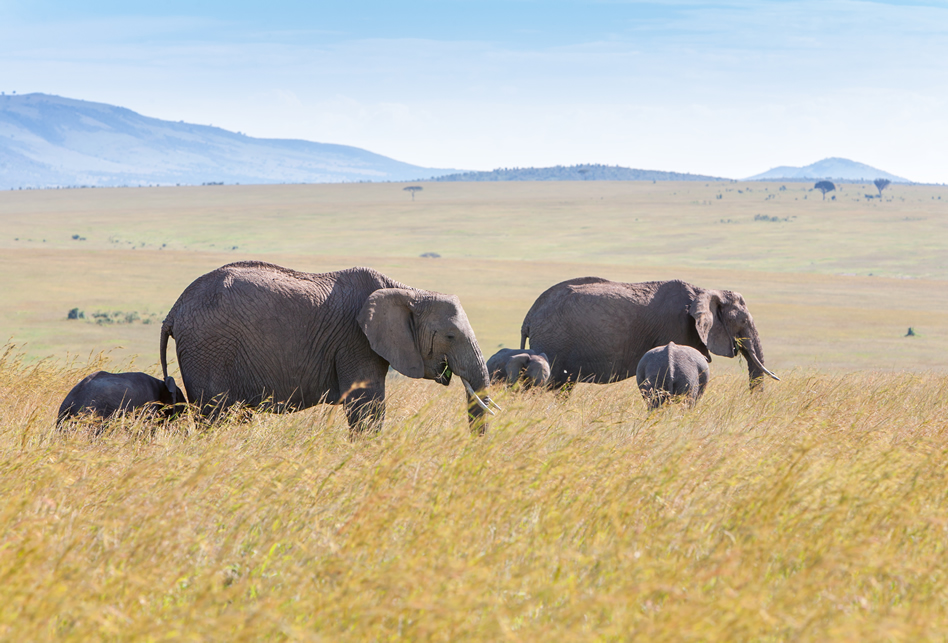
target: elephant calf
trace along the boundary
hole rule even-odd
[[[669,342],[667,345],[654,348],[646,352],[638,363],[636,371],[637,383],[649,409],[655,409],[668,402],[674,397],[683,397],[693,406],[703,393],[709,379],[709,368],[707,358],[694,348]]]
[[[103,418],[149,405],[164,407],[165,412],[170,412],[177,403],[184,403],[184,396],[179,392],[172,377],[168,377],[166,382],[141,372],[121,373],[110,373],[103,371],[97,371],[86,377],[69,392],[59,409],[58,424],[83,412]]]
[[[487,362],[487,366],[492,382],[504,380],[508,385],[512,385],[522,380],[524,388],[548,386],[551,372],[547,355],[526,349],[513,349],[505,348],[494,354]]]

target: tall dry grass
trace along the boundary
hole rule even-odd
[[[89,425],[61,435],[52,428],[59,402],[78,378],[102,364],[27,363],[9,346],[0,369],[0,640],[585,640],[907,640],[943,637],[948,630],[948,479],[948,378],[943,375],[793,372],[751,396],[742,377],[715,377],[695,410],[675,406],[649,415],[633,383],[581,387],[566,401],[547,393],[495,392],[504,409],[483,439],[470,436],[463,419],[461,389],[397,378],[390,380],[388,421],[380,436],[350,442],[340,409],[321,407],[288,416],[260,415],[208,428],[190,416],[169,424],[131,416],[110,421],[97,438]]]

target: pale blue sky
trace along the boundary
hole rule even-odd
[[[24,93],[36,91],[124,106],[149,116],[215,125],[261,137],[297,138],[354,145],[419,165],[471,169],[585,163],[602,163],[742,178],[779,165],[804,165],[829,156],[844,156],[917,181],[948,182],[948,1],[895,2],[774,0],[766,2],[503,1],[430,0],[423,2],[159,2],[0,0],[0,91]]]

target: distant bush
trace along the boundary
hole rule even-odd
[[[109,312],[105,311],[96,311],[90,315],[95,323],[101,325],[124,324],[131,324],[138,322],[147,325],[159,321],[160,313],[147,313],[141,314],[137,311],[113,311]],[[81,311],[78,318],[83,319]]]

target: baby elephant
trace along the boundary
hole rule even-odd
[[[547,386],[550,378],[550,365],[546,355],[527,349],[508,349],[504,348],[494,354],[487,362],[487,368],[492,381],[504,380],[508,385],[512,385],[518,381],[522,381],[524,388]]]
[[[671,342],[669,344],[651,349],[643,355],[637,366],[636,376],[638,385],[649,408],[654,410],[677,396],[685,396],[690,404],[694,405],[703,393],[709,379],[708,359],[696,349]]]
[[[178,390],[172,377],[167,377],[167,383],[141,372],[121,373],[112,373],[97,371],[86,377],[69,392],[59,409],[58,424],[83,412],[105,418],[122,411],[129,411],[151,404],[164,407],[161,412],[170,415],[174,410],[175,404],[185,404],[184,395]]]

